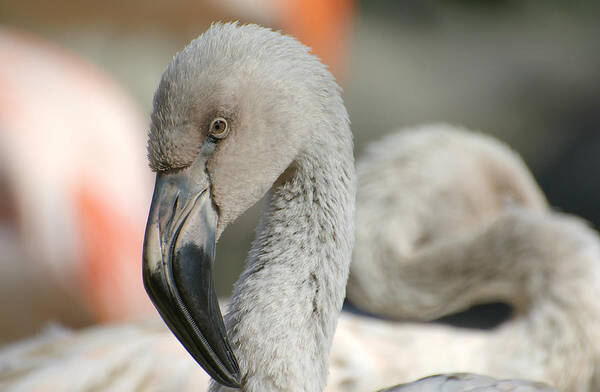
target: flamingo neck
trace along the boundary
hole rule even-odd
[[[270,190],[254,243],[247,259],[247,267],[236,284],[226,323],[231,343],[240,364],[243,391],[321,391],[326,387],[329,352],[345,292],[354,237],[355,178],[351,135],[346,127],[326,140],[315,141],[309,151],[300,155]],[[225,391],[229,389],[213,383],[212,391]]]

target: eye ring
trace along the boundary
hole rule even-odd
[[[226,119],[221,117],[216,117],[211,123],[209,129],[209,134],[213,137],[217,139],[222,139],[226,137],[229,132],[228,124]]]

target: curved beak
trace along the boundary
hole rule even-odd
[[[218,382],[229,387],[240,387],[239,366],[228,341],[212,280],[212,265],[215,255],[215,233],[218,217],[211,196],[209,179],[205,169],[206,155],[202,153],[192,166],[176,173],[158,173],[144,239],[143,256],[143,278],[146,291],[166,324],[196,361]]]

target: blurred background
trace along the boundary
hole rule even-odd
[[[153,178],[145,160],[145,141],[154,90],[172,56],[216,20],[256,22],[297,36],[325,61],[341,83],[352,123],[358,160],[366,144],[400,128],[431,122],[446,122],[493,134],[521,153],[555,208],[580,215],[597,227],[600,223],[600,68],[600,2],[595,1],[505,0],[224,0],[92,1],[58,0],[53,2],[0,0],[0,344],[38,332],[49,320],[78,328],[92,323],[145,317],[154,313],[141,284],[141,245]],[[239,273],[254,232],[260,206],[255,206],[225,232],[217,248],[216,283],[219,294],[226,297]]]

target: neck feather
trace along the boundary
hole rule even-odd
[[[300,155],[270,190],[255,240],[247,260],[247,267],[236,284],[226,323],[230,339],[242,372],[242,391],[322,391],[326,385],[329,351],[344,297],[354,237],[354,224],[355,178],[351,134],[346,126],[340,132],[314,142],[308,150]],[[212,390],[224,391],[228,389],[214,384]]]

